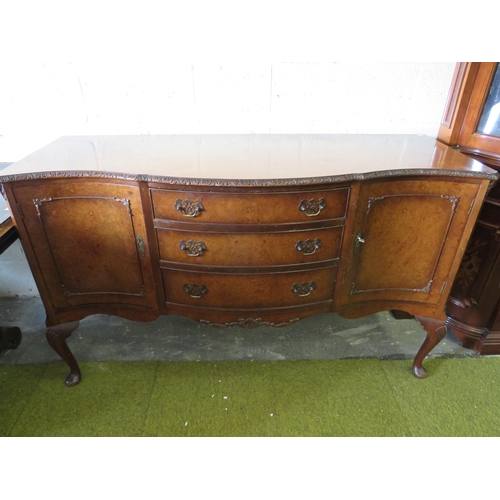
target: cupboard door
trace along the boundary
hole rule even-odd
[[[343,291],[343,303],[371,301],[411,301],[430,304],[438,304],[446,287],[449,273],[454,262],[468,217],[478,190],[478,185],[459,182],[403,180],[399,181],[367,183],[361,187],[352,242],[352,251]]]
[[[14,188],[13,192],[23,218],[36,261],[32,266],[38,267],[42,278],[37,284],[45,288],[55,309],[81,305],[109,303],[133,304],[157,309],[156,293],[139,189],[134,185],[118,185],[102,182],[73,182],[65,180],[22,185]]]

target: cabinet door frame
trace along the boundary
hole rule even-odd
[[[136,205],[132,213],[131,199],[110,196],[90,195],[92,196],[69,196],[53,197],[42,199],[35,199],[34,203],[37,213],[41,231],[45,239],[46,246],[49,250],[54,266],[56,275],[60,283],[60,287],[59,291],[67,298],[76,297],[95,297],[107,295],[110,296],[125,296],[144,298],[146,295],[146,286],[144,274],[144,264],[141,258],[145,256],[146,249],[144,241],[142,237],[138,232],[135,222],[140,215]],[[58,235],[53,233],[51,238],[45,217],[45,208],[51,205],[60,203],[74,203],[79,201],[84,201],[90,203],[106,202],[107,205],[114,206],[124,214],[127,227],[129,239],[132,236],[134,252],[136,259],[139,285],[136,290],[125,291],[117,289],[115,290],[75,291],[70,285],[69,287],[65,275],[66,267],[61,265],[61,261],[57,256],[52,242]],[[143,244],[139,249],[139,240]],[[110,239],[114,236],[110,234]],[[54,289],[52,293],[57,292]]]
[[[500,154],[500,137],[483,134],[476,132],[483,108],[487,98],[489,89],[499,62],[459,62],[456,66],[445,109],[438,135],[438,139],[448,145],[480,150]]]
[[[354,263],[354,273],[352,279],[350,295],[377,293],[402,293],[410,292],[414,294],[430,294],[432,287],[438,285],[435,280],[436,276],[436,272],[439,266],[444,247],[450,230],[460,197],[451,195],[418,193],[391,193],[386,195],[368,197],[366,209],[362,214],[363,220],[360,233],[355,238],[361,239],[362,243],[355,241],[355,250],[352,258]],[[448,219],[444,218],[445,231],[441,235],[441,240],[436,247],[437,250],[435,259],[431,266],[427,281],[424,286],[417,287],[401,286],[379,287],[363,289],[364,288],[356,288],[359,280],[359,271],[361,267],[361,261],[366,243],[365,239],[371,228],[370,216],[373,211],[377,209],[377,205],[382,202],[399,199],[401,201],[405,199],[433,198],[437,201],[443,201],[448,206],[449,210]]]
[[[154,252],[155,244],[151,240],[151,232],[148,227],[147,212],[148,207],[143,207],[144,203],[141,186],[137,182],[119,181],[110,181],[106,179],[54,179],[39,181],[19,181],[5,185],[8,200],[28,261],[47,312],[47,324],[53,325],[94,314],[113,314],[132,318],[134,308],[148,320],[158,316],[159,300],[154,269]],[[103,194],[100,190],[87,197],[110,201],[119,205],[129,214],[131,230],[134,236],[134,250],[137,254],[137,263],[144,288],[132,294],[109,291],[102,293],[65,293],[64,288],[58,287],[49,289],[46,284],[47,272],[53,275],[51,279],[54,283],[58,280],[62,284],[58,268],[44,230],[43,220],[38,212],[59,199],[86,198],[77,194],[73,196],[52,197],[43,195],[57,182],[64,189],[73,185],[78,194],[79,187],[89,183],[102,186],[102,190],[109,189],[113,193],[113,186],[135,190],[130,200]],[[39,189],[40,196],[31,203],[17,199],[19,191],[27,187]],[[32,241],[34,233],[26,228],[29,218],[33,220],[30,224],[39,226],[36,232],[40,239],[39,243]],[[37,252],[47,250],[45,260],[51,264],[47,267],[41,264]],[[143,252],[137,246],[137,235],[140,235],[144,244]],[[125,309],[132,309],[130,315]]]
[[[350,241],[345,241],[344,246],[350,245],[349,249],[345,248],[347,259],[346,271],[342,275],[343,279],[340,303],[340,314],[346,313],[355,318],[363,308],[375,312],[390,309],[396,309],[419,315],[435,314],[444,318],[444,308],[452,283],[450,276],[454,276],[462,257],[466,242],[470,234],[479,209],[475,200],[484,198],[488,183],[479,183],[461,179],[437,178],[423,182],[415,178],[409,177],[401,180],[367,182],[362,186],[356,204],[356,214]],[[355,283],[361,250],[356,240],[357,235],[363,236],[368,210],[369,198],[379,199],[382,195],[403,194],[398,185],[405,190],[409,189],[414,181],[417,190],[406,194],[423,195],[431,195],[448,199],[453,212],[446,238],[439,254],[429,286],[422,289],[399,289],[395,288],[371,290],[362,290]],[[454,196],[460,196],[460,200],[453,200]],[[463,184],[459,190],[457,184]]]

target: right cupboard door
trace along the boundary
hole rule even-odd
[[[351,252],[342,295],[342,305],[374,301],[380,303],[382,311],[384,301],[398,301],[438,305],[448,284],[450,272],[460,250],[460,245],[480,184],[456,181],[429,180],[407,180],[375,181],[363,184],[360,189],[351,241]]]

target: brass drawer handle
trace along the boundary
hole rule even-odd
[[[198,299],[201,298],[204,294],[208,293],[208,289],[205,285],[191,284],[184,284],[183,289],[190,297]]]
[[[188,256],[192,257],[196,257],[202,255],[207,249],[206,244],[202,241],[197,242],[193,240],[189,240],[186,242],[185,240],[181,240],[179,244],[179,248],[185,252]]]
[[[295,249],[300,252],[304,255],[313,255],[322,245],[321,239],[317,238],[315,240],[307,239],[305,241],[299,240],[296,244]]]
[[[311,281],[312,282],[305,282],[298,284],[294,284],[291,289],[292,292],[297,294],[301,297],[305,297],[309,295],[316,287],[316,286],[315,282]]]
[[[181,212],[182,215],[186,217],[194,217],[199,216],[204,209],[202,202],[198,200],[193,201],[188,199],[185,200],[177,199],[174,204],[175,209]]]
[[[306,215],[311,217],[319,215],[322,210],[326,208],[326,202],[324,198],[320,198],[319,200],[313,198],[309,200],[302,200],[298,206],[298,210],[305,213]]]

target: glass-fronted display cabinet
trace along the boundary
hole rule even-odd
[[[500,184],[496,183],[488,194],[471,237],[447,305],[448,326],[465,347],[471,348],[482,354],[500,354]],[[500,64],[496,62],[457,63],[438,139],[489,166],[500,172]]]

